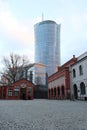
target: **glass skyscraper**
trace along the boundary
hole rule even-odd
[[[56,22],[49,20],[45,20],[47,21],[38,22],[40,23],[35,24],[34,28],[35,36],[35,63],[41,63],[46,65],[46,70],[48,74],[48,76],[49,76],[57,71],[57,68],[60,64],[60,24],[57,24]]]

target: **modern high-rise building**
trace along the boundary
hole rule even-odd
[[[34,28],[35,36],[35,62],[37,63],[41,63],[46,65],[46,70],[48,74],[48,76],[56,72],[57,70],[57,68],[60,64],[60,24],[57,24],[56,22],[49,20],[45,20],[47,21],[38,22],[40,23],[35,24]]]

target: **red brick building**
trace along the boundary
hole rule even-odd
[[[14,100],[23,99],[27,100],[35,98],[34,97],[34,84],[31,82],[27,80],[23,79],[22,79],[18,81],[17,81],[10,86],[1,86],[0,89],[0,98],[3,99],[13,99]]]
[[[70,77],[69,66],[73,64],[77,61],[77,57],[76,59],[74,55],[73,58],[64,64],[62,66],[58,67],[58,71],[52,75],[48,78],[48,98],[51,99],[69,99],[70,97]]]

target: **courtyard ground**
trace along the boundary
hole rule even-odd
[[[35,99],[33,100],[17,100],[19,101],[13,100],[0,100],[0,130],[87,130],[87,101],[73,101],[61,100],[63,101],[57,100],[53,100]]]

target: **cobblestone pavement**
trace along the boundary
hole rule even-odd
[[[0,100],[0,130],[87,130],[87,101],[73,101],[61,100],[63,101],[57,100],[45,100],[37,99],[39,100],[34,99],[36,100],[29,100],[31,101],[25,100],[17,100],[19,101],[11,100]]]

